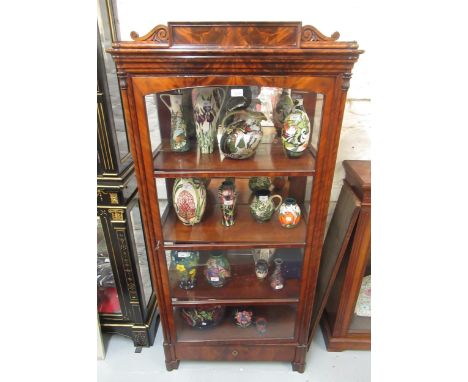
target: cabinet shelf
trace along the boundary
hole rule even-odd
[[[169,140],[164,138],[154,160],[154,176],[165,178],[188,177],[221,177],[230,176],[234,177],[247,176],[313,176],[315,172],[315,158],[311,150],[307,149],[301,157],[292,159],[287,157],[283,150],[281,142],[267,143],[260,144],[253,157],[243,160],[236,160],[228,158],[224,158],[217,147],[212,154],[201,154],[194,143],[190,151],[183,153],[171,151]]]
[[[270,221],[262,223],[256,222],[252,216],[248,205],[238,205],[235,225],[228,227],[221,225],[221,213],[219,205],[207,205],[205,213],[201,222],[192,226],[185,226],[177,217],[173,207],[168,207],[167,217],[163,224],[163,235],[165,239],[164,248],[169,249],[181,249],[189,247],[195,249],[209,249],[217,247],[230,248],[251,248],[255,247],[276,248],[299,248],[305,246],[306,232],[306,218],[303,206],[301,206],[302,218],[298,226],[290,229],[281,227],[276,211]]]
[[[258,280],[254,272],[254,262],[252,256],[237,256],[237,264],[231,264],[231,276],[223,287],[216,288],[210,285],[203,274],[204,266],[197,267],[197,283],[194,289],[186,290],[179,288],[177,280],[177,274],[175,270],[169,271],[172,302],[173,306],[183,306],[221,304],[226,305],[248,305],[271,304],[289,304],[299,302],[300,286],[300,280],[292,278],[285,280],[285,287],[280,290],[273,290],[270,286],[269,281],[269,277],[263,281]],[[271,265],[269,275],[272,274],[273,268]]]
[[[216,341],[237,341],[241,340],[246,341],[257,341],[267,339],[288,339],[293,340],[294,336],[294,329],[296,317],[297,305],[286,305],[278,306],[273,305],[253,308],[254,316],[267,318],[268,324],[266,333],[262,334],[258,333],[254,325],[244,328],[237,327],[233,322],[231,309],[227,309],[222,322],[216,327],[204,329],[191,328],[181,319],[179,308],[174,313],[174,320],[178,337],[178,341],[183,342]]]

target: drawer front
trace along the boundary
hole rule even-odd
[[[233,361],[237,360],[246,361],[292,361],[294,358],[296,346],[294,345],[229,345],[201,345],[183,344],[179,343],[175,345],[176,353],[176,359],[183,360]]]

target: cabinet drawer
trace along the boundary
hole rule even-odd
[[[183,360],[233,361],[237,360],[248,361],[260,360],[261,361],[293,361],[296,347],[295,345],[245,345],[215,345],[183,344],[179,343],[175,345],[176,353],[176,359]]]

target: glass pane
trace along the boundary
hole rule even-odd
[[[150,94],[145,97],[147,117],[153,152],[158,148],[154,164],[157,175],[169,177],[179,174],[195,173],[205,171],[238,171],[259,170],[280,172],[282,176],[297,171],[311,176],[315,168],[315,157],[322,120],[323,94],[288,89],[254,86],[241,86],[235,87],[217,86],[180,89],[160,93]]]
[[[370,261],[371,257],[369,254],[367,265],[360,289],[352,319],[350,324],[349,331],[353,333],[360,332],[370,332],[371,328],[371,269],[370,267],[371,263]]]
[[[143,284],[143,288],[144,300],[147,306],[151,297],[153,289],[152,286],[145,243],[144,234],[139,205],[139,196],[138,193],[135,197],[136,201],[131,207],[130,212],[132,230],[138,258],[140,276]]]
[[[166,258],[169,271],[170,286],[173,305],[184,304],[189,301],[208,300],[258,300],[274,299],[286,303],[299,302],[300,280],[303,257],[303,248],[259,248],[257,249],[206,250],[197,251],[186,249],[166,250]]]
[[[107,245],[105,240],[104,233],[100,218],[98,216],[97,221],[97,293],[98,313],[121,313],[120,304],[114,278],[114,275],[111,266]]]
[[[231,306],[215,305],[179,308],[174,308],[174,318],[178,341],[199,341],[246,340],[253,340],[274,338],[279,339],[292,339],[294,335],[294,329],[296,318],[297,304],[289,305],[247,306]]]
[[[311,177],[296,177],[278,176],[274,177],[195,178],[161,178],[156,180],[165,245],[218,243],[281,244],[291,247],[301,247],[305,245],[310,199]],[[229,182],[232,182],[236,197],[232,200],[223,201],[220,196],[220,189],[223,190]]]

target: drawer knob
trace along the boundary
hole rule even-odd
[[[237,350],[233,350],[232,353],[233,356],[237,356],[238,355],[238,351]]]

